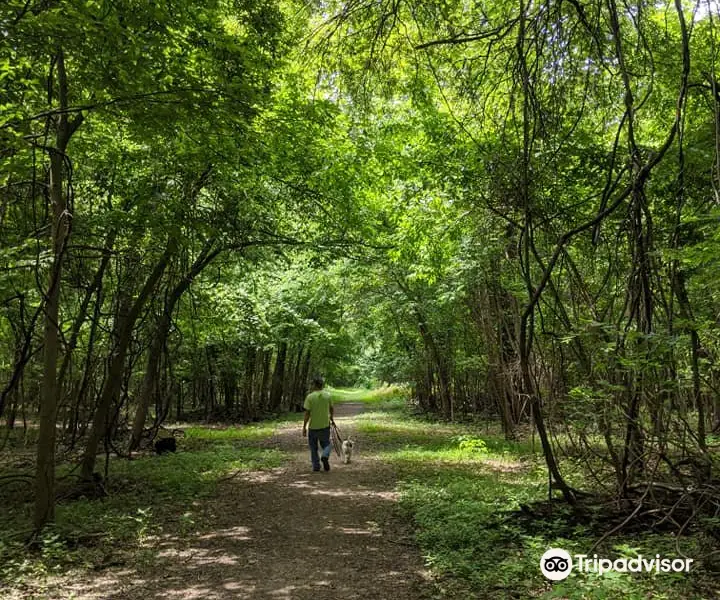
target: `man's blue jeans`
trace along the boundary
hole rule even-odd
[[[312,465],[314,470],[320,470],[320,458],[318,452],[318,442],[322,448],[322,456],[328,458],[331,452],[330,433],[330,426],[320,429],[308,429],[308,441],[310,449]]]

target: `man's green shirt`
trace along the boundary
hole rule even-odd
[[[305,410],[310,411],[310,417],[308,425],[309,429],[322,429],[330,426],[330,416],[329,412],[332,404],[331,394],[326,391],[318,390],[308,394],[305,400],[304,405]]]

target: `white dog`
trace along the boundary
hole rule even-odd
[[[354,442],[349,439],[342,441],[342,450],[343,460],[344,464],[349,464],[351,459]]]

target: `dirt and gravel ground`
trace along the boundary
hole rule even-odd
[[[282,468],[241,474],[221,482],[216,496],[200,504],[202,529],[157,540],[154,548],[160,552],[145,567],[133,568],[112,567],[63,585],[45,597],[113,600],[161,598],[188,600],[192,599],[417,600],[430,597],[430,587],[419,552],[412,542],[407,529],[395,512],[395,477],[392,469],[360,445],[351,465],[345,465],[334,456],[331,472],[311,473],[306,443],[297,424],[279,429],[263,445],[279,447],[292,457]],[[344,403],[336,407],[336,420],[344,435],[353,434],[353,418],[364,409],[361,403]]]

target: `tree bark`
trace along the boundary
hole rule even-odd
[[[304,346],[302,343],[298,346],[291,377],[289,382],[288,409],[293,411],[297,410],[297,406],[299,402],[299,393],[302,359],[304,351]]]
[[[298,395],[299,406],[298,407],[298,411],[302,410],[304,403],[304,398],[307,387],[307,384],[310,371],[312,355],[311,346],[308,346],[306,350],[299,382]]]
[[[65,248],[70,232],[71,216],[68,211],[68,199],[63,190],[65,179],[64,165],[67,147],[72,136],[82,122],[80,114],[71,122],[67,113],[62,110],[55,119],[56,135],[55,148],[48,149],[50,161],[48,193],[52,206],[52,224],[51,228],[53,261],[51,266],[45,304],[44,349],[43,374],[40,402],[39,425],[35,488],[36,498],[34,514],[34,526],[37,532],[48,522],[54,520],[55,438],[56,431],[58,387],[57,382],[57,366],[59,350],[59,335],[60,293],[63,259]],[[56,74],[59,104],[61,109],[68,108],[68,85],[63,50],[59,49],[53,62]]]
[[[265,410],[269,409],[269,396],[270,390],[269,390],[272,378],[271,373],[272,349],[268,349],[263,352],[263,373],[261,387],[260,405],[264,411]]]
[[[172,239],[168,243],[166,249],[145,283],[138,297],[133,304],[128,314],[123,317],[120,326],[117,344],[110,358],[108,372],[101,393],[99,402],[95,412],[91,428],[82,460],[81,471],[81,478],[88,481],[92,479],[99,442],[106,435],[108,418],[113,399],[117,398],[120,388],[122,374],[128,347],[131,341],[133,328],[144,306],[154,290],[156,285],[162,276],[175,249],[176,245]]]
[[[149,407],[155,395],[157,376],[160,358],[168,337],[172,323],[172,316],[175,306],[184,293],[188,290],[194,280],[211,261],[222,251],[218,249],[212,249],[213,243],[209,242],[199,254],[189,271],[174,288],[166,300],[162,316],[159,321],[148,354],[146,368],[140,390],[138,406],[135,414],[129,447],[129,451],[136,450],[139,446]]]
[[[281,405],[283,393],[283,387],[285,375],[285,366],[287,354],[287,343],[283,341],[279,346],[275,366],[273,373],[269,404],[271,411],[278,411]]]
[[[245,362],[245,371],[243,380],[242,399],[242,404],[243,418],[250,420],[255,414],[255,409],[253,395],[254,384],[256,375],[255,373],[256,353],[254,347],[248,347],[246,351]]]

